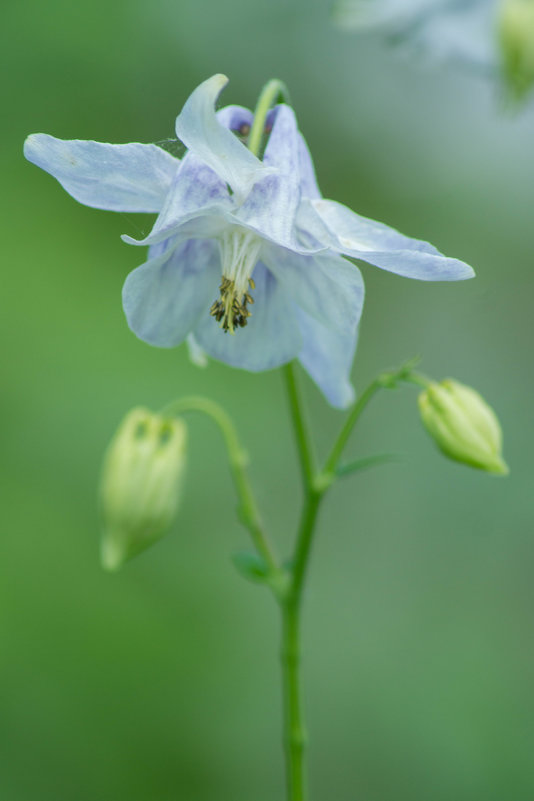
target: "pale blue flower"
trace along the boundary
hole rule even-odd
[[[336,21],[344,27],[358,31],[376,31],[393,43],[409,48],[413,52],[424,53],[429,60],[463,64],[484,73],[498,75],[501,60],[498,37],[498,21],[500,0],[338,0],[334,13]]]
[[[123,300],[128,324],[138,337],[153,345],[172,348],[188,338],[198,362],[203,352],[232,366],[258,372],[298,359],[334,407],[346,407],[355,395],[349,379],[365,292],[359,269],[343,255],[367,262],[400,275],[423,280],[456,280],[472,277],[472,268],[460,261],[445,257],[427,243],[405,237],[393,229],[360,216],[339,203],[321,198],[310,155],[290,106],[279,104],[267,117],[268,140],[262,161],[255,157],[235,133],[246,136],[254,118],[249,110],[232,105],[215,112],[215,102],[228,79],[218,74],[201,84],[190,96],[176,122],[176,134],[188,150],[181,161],[154,145],[133,144],[119,145],[59,140],[45,134],[30,135],[25,146],[26,157],[56,177],[73,197],[90,206],[118,211],[159,212],[151,233],[140,242],[124,235],[126,243],[149,246],[148,260],[129,275],[124,285]]]

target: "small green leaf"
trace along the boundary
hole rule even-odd
[[[383,464],[402,461],[402,457],[397,454],[386,454],[378,454],[366,457],[347,463],[341,465],[337,468],[336,473],[339,477],[345,477],[359,471]]]
[[[267,566],[259,556],[253,553],[245,551],[240,551],[232,554],[232,560],[239,573],[245,578],[254,582],[263,582],[267,580],[269,572]]]

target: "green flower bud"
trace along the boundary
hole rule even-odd
[[[522,98],[534,85],[534,0],[502,0],[499,24],[499,36],[505,76],[512,90],[518,99]]]
[[[501,455],[502,445],[502,434],[499,422],[494,412],[475,390],[451,379],[446,379],[439,383],[432,382],[420,395],[418,400],[422,421],[428,431],[444,454],[454,460],[490,472],[504,475],[508,473],[508,468]]]
[[[116,570],[126,561],[162,537],[172,522],[177,510],[185,463],[186,428],[183,420],[163,417],[142,408],[135,408],[126,415],[108,448],[103,465],[100,494],[103,522],[103,534],[101,542],[101,561],[105,569]]]

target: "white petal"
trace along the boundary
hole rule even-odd
[[[190,361],[196,366],[200,368],[206,368],[208,365],[208,357],[205,351],[199,344],[194,335],[192,333],[187,336],[186,341]]]
[[[203,349],[212,357],[229,365],[255,372],[277,367],[292,360],[302,348],[302,340],[297,323],[294,310],[281,286],[262,264],[258,263],[253,273],[255,288],[252,292],[255,302],[251,308],[252,314],[246,327],[237,330],[234,334],[226,333],[220,328],[214,318],[201,318],[194,332],[195,337]]]
[[[303,136],[299,132],[299,157],[300,177],[301,193],[304,198],[320,198],[321,194],[317,182],[313,161],[306,142]]]
[[[362,312],[364,297],[364,286],[361,274],[357,267],[336,254],[330,253],[321,253],[313,255],[300,255],[285,249],[265,246],[262,257],[268,267],[284,287],[291,299],[313,317],[329,328],[343,331],[358,324]]]
[[[446,281],[467,279],[474,276],[474,272],[470,266],[459,260],[446,257],[429,243],[404,236],[394,229],[382,224],[356,214],[345,206],[334,201],[318,199],[307,204],[303,202],[299,221],[311,234],[341,253],[367,262],[381,268],[405,277],[431,281],[442,280]],[[313,221],[313,211],[317,220]]]
[[[269,168],[262,164],[234,134],[218,122],[214,107],[220,93],[228,81],[226,76],[218,74],[205,81],[195,89],[186,102],[176,121],[176,132],[178,137],[188,148],[213,169],[222,180],[228,183],[240,201],[244,200],[253,185]]]
[[[236,217],[245,224],[255,228],[267,238],[284,246],[298,248],[295,229],[295,218],[300,198],[299,136],[294,112],[287,105],[280,105],[274,111],[274,122],[264,155],[264,164],[275,168],[275,173],[267,175],[255,183],[246,200],[236,213]]]
[[[180,163],[178,159],[155,145],[135,143],[115,145],[91,141],[71,140],[61,140],[45,134],[33,134],[26,139],[23,155],[30,161],[53,175],[76,200],[91,207],[124,212],[159,212],[163,205],[173,177]]]
[[[183,341],[204,313],[208,318],[211,304],[218,292],[218,284],[220,280],[220,262],[218,250],[215,244],[207,240],[190,240],[173,245],[169,243],[152,249],[150,259],[127,276],[123,289],[123,304],[129,327],[139,338],[150,344],[162,347],[172,347]]]
[[[301,332],[304,344],[298,358],[304,368],[323,393],[331,405],[337,408],[347,408],[354,400],[355,392],[350,380],[350,373],[357,343],[358,333],[357,327],[343,331],[329,329],[299,308],[295,308],[296,316]]]
[[[208,165],[189,151],[182,161],[175,175],[164,206],[149,235],[141,240],[137,240],[125,235],[122,239],[130,244],[143,245],[156,244],[176,234],[181,227],[192,219],[234,207],[226,185]],[[206,236],[210,235],[207,229],[203,229]]]

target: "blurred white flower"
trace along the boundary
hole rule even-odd
[[[429,61],[460,65],[497,79],[503,78],[516,96],[523,96],[534,84],[534,0],[339,0],[334,11],[335,21],[342,27],[362,33],[376,32],[392,44]]]

